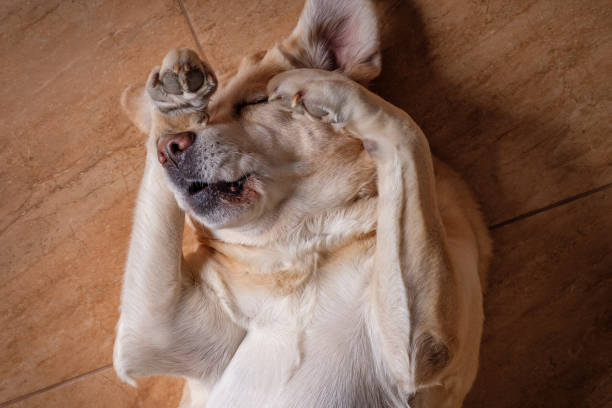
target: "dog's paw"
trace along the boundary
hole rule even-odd
[[[285,104],[299,114],[303,114],[312,119],[330,123],[338,127],[343,127],[353,119],[354,107],[360,102],[360,86],[346,77],[338,73],[314,69],[297,69],[282,73],[272,78],[268,84],[267,88],[270,101],[279,99]]]
[[[183,48],[170,50],[163,60],[161,67],[156,67],[149,76],[146,87],[149,96],[155,107],[163,113],[170,114],[179,114],[193,112],[204,112],[212,95],[217,87],[217,79],[212,71],[198,56],[196,52],[190,49]]]

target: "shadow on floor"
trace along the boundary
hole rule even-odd
[[[598,222],[581,204],[571,204],[492,231],[497,250],[490,278],[491,285],[485,300],[487,319],[481,353],[481,369],[477,380],[466,402],[465,407],[550,407],[605,406],[605,390],[611,390],[612,382],[607,376],[612,348],[610,299],[612,290],[606,265],[612,265],[606,228],[595,226]],[[435,153],[465,176],[481,200],[486,217],[491,221],[516,216],[521,204],[511,199],[522,185],[500,184],[500,172],[521,171],[508,162],[515,155],[526,146],[533,145],[545,152],[547,143],[554,143],[566,125],[534,116],[513,114],[511,105],[506,110],[484,106],[480,101],[499,97],[502,107],[505,95],[476,95],[447,79],[437,71],[420,11],[409,1],[382,1],[376,2],[381,18],[383,57],[383,73],[372,86],[375,91],[409,113],[424,130]],[[540,176],[533,183],[544,187],[557,184],[544,157],[541,163],[531,163]],[[586,199],[595,206],[612,195],[605,192]],[[569,233],[580,224],[586,225],[589,235]],[[512,137],[501,148],[500,139]],[[604,242],[592,244],[599,236]]]

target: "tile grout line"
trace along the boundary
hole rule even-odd
[[[4,408],[43,393],[74,383],[83,379],[107,370],[112,368],[112,364],[109,364],[90,371],[65,380],[40,389],[20,396],[10,400],[0,403],[0,408]]]
[[[501,227],[524,219],[532,216],[564,205],[602,191],[603,191],[612,187],[612,183],[608,183],[604,185],[578,194],[559,201],[553,203],[544,207],[542,207],[514,217],[489,226],[489,230],[493,230]]]
[[[183,0],[177,0],[178,4],[190,30],[201,58],[208,63],[209,62],[205,54],[200,42],[198,38],[190,17],[184,5]]]

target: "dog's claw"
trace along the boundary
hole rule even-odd
[[[299,92],[292,97],[291,102],[291,107],[294,108],[297,106],[300,102],[302,98],[302,94],[303,93]]]
[[[159,78],[159,74],[157,71],[153,76],[151,80],[151,85],[152,87],[156,87],[158,86],[160,82]]]

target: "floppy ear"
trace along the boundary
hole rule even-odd
[[[152,115],[151,113],[152,107],[148,97],[145,92],[145,84],[137,84],[129,87],[124,90],[121,97],[121,105],[125,113],[135,126],[136,125],[140,131],[147,135],[149,134],[151,127]]]
[[[379,46],[379,39],[376,14],[370,0],[308,0],[300,17],[298,24],[290,36],[283,44],[285,48],[297,62],[298,66],[338,71],[359,82],[365,83],[379,75],[381,68],[381,60]]]

